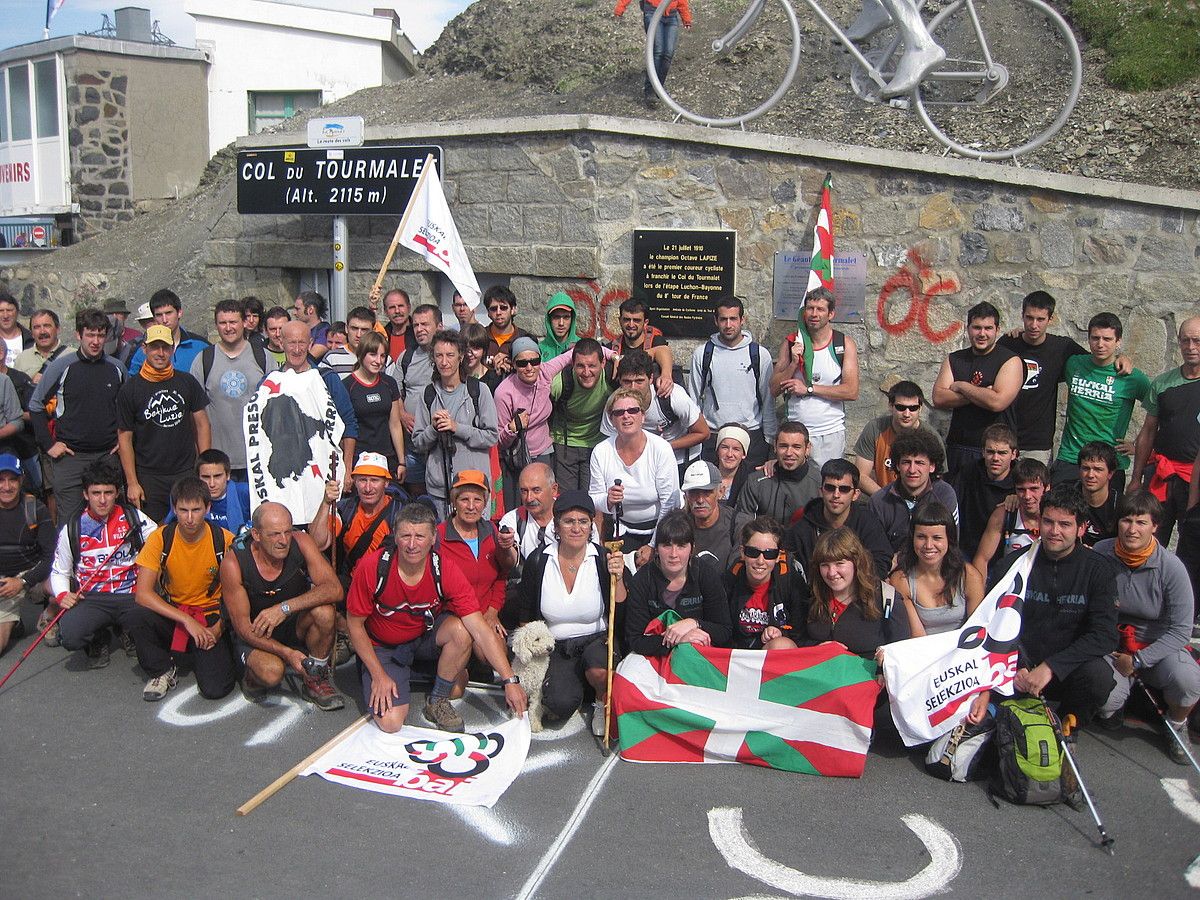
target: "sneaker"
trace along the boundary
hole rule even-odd
[[[239,683],[240,690],[243,697],[249,702],[257,704],[263,702],[266,698],[270,691],[270,688],[264,687],[251,687],[247,679],[244,677]]]
[[[1168,722],[1164,727],[1173,729],[1179,740],[1165,733],[1167,755],[1174,762],[1180,765],[1190,765],[1187,751],[1191,751],[1192,743],[1187,726],[1177,728]]]
[[[1095,723],[1104,730],[1111,731],[1117,731],[1123,727],[1125,719],[1125,714],[1123,708],[1110,716],[1103,716],[1097,715],[1094,719]]]
[[[605,730],[605,705],[600,702],[594,702],[591,723],[591,729],[594,736],[603,738]]]
[[[125,654],[128,658],[136,658],[137,653],[136,646],[130,634],[125,631],[121,631],[120,636],[121,643]]]
[[[464,720],[454,709],[448,698],[442,698],[434,701],[427,702],[423,711],[424,719],[433,724],[440,730],[450,732],[464,732]]]
[[[156,702],[162,700],[171,689],[177,685],[177,669],[173,665],[169,670],[160,675],[150,678],[147,682],[143,691],[143,700],[150,702]]]
[[[111,658],[109,643],[109,635],[106,630],[102,636],[92,638],[85,647],[88,665],[88,669],[98,669],[106,667],[110,664]]]
[[[52,610],[48,605],[41,613],[37,621],[36,628],[39,633],[47,629],[47,627],[57,614],[57,609]],[[53,647],[58,647],[61,643],[58,624],[56,622],[46,633],[43,642],[46,646]]]
[[[333,665],[336,667],[340,666],[349,661],[356,655],[348,634],[340,631],[336,633],[333,655]]]
[[[324,674],[313,676],[306,674],[302,678],[301,694],[304,698],[322,710],[329,711],[342,709],[346,702],[334,684],[326,667]]]

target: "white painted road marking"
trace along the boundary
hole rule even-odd
[[[811,876],[765,857],[752,843],[743,825],[742,808],[714,808],[708,813],[710,837],[728,865],[770,886],[793,895],[852,900],[867,898],[874,900],[909,900],[943,892],[958,875],[962,865],[962,851],[957,839],[935,821],[916,814],[903,816],[902,821],[922,842],[931,858],[928,865],[909,879],[901,882],[884,882]]]
[[[563,829],[555,839],[516,896],[517,900],[527,900],[534,896],[543,881],[572,838],[618,761],[618,755],[614,754],[605,761],[592,778]]]
[[[186,712],[184,707],[201,696],[198,687],[193,684],[182,690],[165,702],[158,711],[157,718],[164,723],[184,727],[192,727],[211,723],[223,719],[259,705],[266,708],[283,710],[283,715],[261,727],[244,742],[244,746],[257,746],[273,742],[280,738],[284,732],[312,709],[309,704],[287,694],[273,695],[261,704],[252,704],[236,692],[216,706],[205,699],[203,712]]]
[[[1200,803],[1193,793],[1190,783],[1185,779],[1162,778],[1160,783],[1175,807],[1179,812],[1194,823],[1200,824]]]

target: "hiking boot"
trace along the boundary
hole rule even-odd
[[[270,688],[264,687],[252,687],[247,678],[243,677],[239,685],[242,696],[249,702],[257,704],[262,703],[270,692]]]
[[[85,647],[86,655],[89,669],[98,669],[106,667],[110,664],[111,658],[109,643],[109,635],[106,630],[102,636],[92,638]]]
[[[1188,754],[1193,745],[1186,724],[1179,728],[1168,722],[1163,727],[1172,729],[1179,738],[1177,741],[1171,734],[1165,733],[1167,755],[1174,762],[1180,765],[1190,765]]]
[[[599,738],[603,738],[605,730],[605,705],[598,701],[593,703],[593,711],[591,723],[591,728],[593,735]]]
[[[356,655],[348,634],[340,631],[336,633],[333,655],[333,666],[337,667],[351,660]]]
[[[129,658],[136,658],[137,654],[136,646],[130,634],[125,631],[121,631],[120,636],[120,641],[125,654]]]
[[[36,628],[39,633],[47,629],[51,621],[55,618],[57,611],[51,611],[50,607],[46,607],[41,613],[37,621]],[[46,646],[55,647],[60,646],[61,642],[58,625],[56,622],[46,633],[43,642]]]
[[[1101,728],[1108,731],[1117,731],[1123,727],[1125,719],[1125,714],[1123,709],[1114,713],[1110,716],[1102,716],[1098,715],[1094,718],[1094,722]]]
[[[427,702],[423,710],[424,719],[436,726],[439,730],[460,733],[464,731],[464,720],[454,709],[448,698],[443,698]]]
[[[302,679],[301,694],[304,698],[322,710],[327,711],[342,709],[345,704],[344,697],[339,693],[332,680],[327,668],[325,668],[323,674],[315,676],[305,674]]]
[[[177,668],[173,666],[161,675],[150,678],[145,685],[143,692],[143,699],[148,702],[157,702],[163,699],[171,688],[175,687],[177,683]]]

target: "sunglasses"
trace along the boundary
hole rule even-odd
[[[514,360],[513,365],[519,368],[525,368],[540,365],[541,360],[537,358],[529,359]]]
[[[822,490],[826,492],[847,495],[854,491],[854,487],[851,485],[833,484],[822,484]]]
[[[611,411],[611,417],[616,418],[640,414],[644,411],[639,407],[625,407],[618,409],[614,407]]]
[[[742,551],[747,558],[754,559],[762,557],[770,561],[777,560],[781,552],[780,548],[768,549],[761,549],[743,544]]]
[[[894,403],[893,408],[898,411],[917,412],[921,407],[921,403],[913,404],[904,404]]]

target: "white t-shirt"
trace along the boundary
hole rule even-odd
[[[573,590],[567,591],[558,559],[557,544],[546,549],[547,562],[542,581],[540,605],[542,616],[555,640],[564,640],[594,634],[607,628],[602,591],[600,584],[596,560],[598,552],[594,544],[589,543],[586,553],[577,573]]]
[[[701,409],[680,385],[674,385],[670,396],[665,402],[654,394],[645,413],[643,429],[648,433],[661,437],[669,443],[684,436],[700,417]],[[673,451],[677,463],[681,464],[699,459],[702,447],[699,443],[689,448]],[[601,418],[601,432],[607,437],[614,437],[617,433],[610,417],[606,415]],[[675,417],[675,421],[669,425],[663,414],[663,403],[668,403]]]
[[[813,395],[793,394],[787,400],[787,413],[790,420],[802,422],[808,429],[811,437],[823,436],[844,430],[845,418],[844,403],[823,398]],[[841,383],[842,367],[837,361],[831,336],[830,340],[824,347],[814,348],[811,383],[815,385],[833,385]]]
[[[6,367],[12,367],[17,357],[23,352],[23,335],[18,331],[17,335],[12,338],[4,338],[6,350]]]
[[[630,523],[656,522],[679,506],[679,478],[674,453],[669,444],[660,437],[647,433],[645,449],[630,467],[623,462],[617,452],[614,438],[607,439],[594,448],[591,456],[589,493],[597,510],[611,514],[607,498],[608,489],[619,478],[622,482],[624,490],[622,523],[626,526]],[[652,529],[630,529],[639,534]]]

